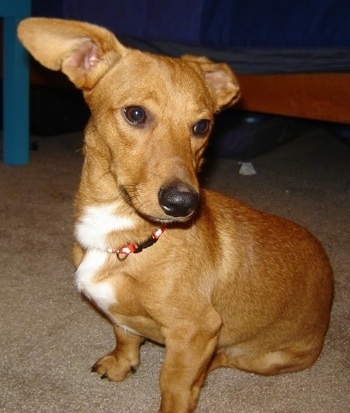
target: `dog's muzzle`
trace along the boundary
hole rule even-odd
[[[174,186],[170,186],[165,188],[161,188],[158,194],[159,203],[164,212],[168,215],[174,217],[185,217],[189,216],[198,208],[200,199],[199,197],[199,193],[190,186],[183,183],[181,183]]]

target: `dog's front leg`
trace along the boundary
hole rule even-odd
[[[116,346],[114,350],[97,361],[92,368],[92,371],[100,374],[102,378],[107,378],[114,381],[122,381],[128,376],[130,372],[134,372],[140,363],[140,345],[144,342],[144,338],[126,331],[116,325],[113,326],[116,339]]]
[[[164,329],[164,333],[166,340],[166,356],[163,364],[160,378],[161,396],[161,400],[160,413],[189,413],[193,411],[197,403],[199,392],[205,381],[208,366],[217,346],[219,333],[222,323],[221,317],[213,310],[208,314],[202,314],[201,319],[194,322],[178,325],[174,324],[169,330]]]

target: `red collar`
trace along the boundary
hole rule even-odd
[[[109,248],[108,247],[107,252],[111,253],[115,253],[119,261],[124,261],[128,257],[130,253],[139,253],[144,249],[149,247],[156,243],[160,237],[165,231],[166,227],[161,227],[152,233],[150,237],[145,241],[139,244],[128,243],[117,249]]]

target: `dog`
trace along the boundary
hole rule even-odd
[[[116,349],[97,361],[92,369],[103,377],[116,381],[123,380],[140,365],[139,348],[146,339],[165,345],[166,355],[160,373],[161,413],[181,413],[194,411],[207,374],[218,367],[230,367],[265,375],[292,372],[310,367],[320,355],[329,322],[333,291],[332,269],[329,260],[320,243],[305,229],[285,219],[258,211],[234,199],[200,188],[197,177],[216,113],[234,104],[240,97],[239,85],[231,69],[225,63],[214,63],[206,58],[187,55],[177,58],[155,55],[124,47],[108,29],[86,23],[58,19],[30,18],[19,23],[18,35],[21,42],[41,64],[52,70],[61,70],[82,92],[92,114],[85,131],[83,171],[75,202],[75,242],[73,250],[77,289],[111,320],[116,338]]]

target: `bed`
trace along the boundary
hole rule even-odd
[[[107,27],[128,45],[144,50],[176,56],[186,53],[205,55],[217,61],[227,61],[236,73],[242,89],[242,98],[236,108],[243,110],[350,124],[350,2],[346,0],[251,0],[179,0],[173,1],[149,0],[63,0],[52,2],[44,0],[33,0],[33,15],[60,17],[87,21]],[[36,75],[37,81],[44,81],[41,75]]]

